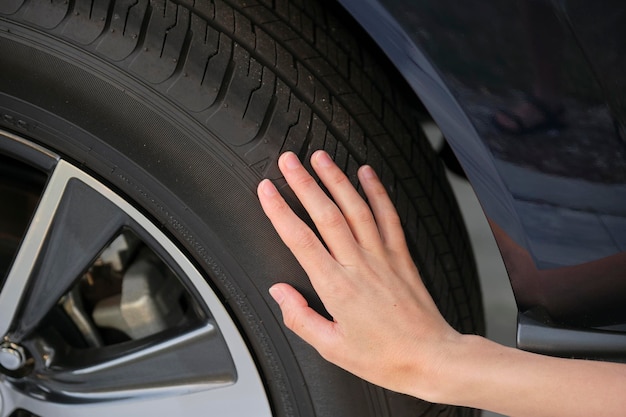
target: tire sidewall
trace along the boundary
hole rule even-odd
[[[11,65],[13,77],[0,88],[0,127],[40,144],[87,171],[122,195],[168,233],[203,272],[210,285],[215,289],[240,328],[253,353],[271,395],[273,410],[277,416],[315,416],[313,402],[338,398],[338,392],[354,399],[355,393],[345,391],[355,383],[342,384],[353,378],[322,360],[316,352],[282,327],[280,313],[266,289],[279,280],[289,279],[305,293],[314,294],[305,275],[273,230],[262,212],[255,194],[255,174],[220,146],[220,142],[207,129],[198,129],[201,135],[188,134],[193,129],[178,129],[180,125],[196,123],[191,119],[172,124],[172,114],[180,115],[180,110],[157,94],[151,94],[141,85],[120,85],[119,80],[129,79],[126,74],[119,74],[105,62],[90,61],[89,66],[100,68],[97,76],[66,55],[63,60],[58,58],[64,52],[50,45],[14,43],[13,47],[22,50],[24,57],[49,60],[47,64],[37,65],[23,58],[19,69],[11,62],[4,62],[4,69]],[[308,380],[321,375],[331,384],[320,391],[323,398],[312,398]],[[151,136],[156,125],[177,137],[155,144]],[[168,182],[180,183],[180,189],[170,189]],[[307,378],[302,368],[310,369],[315,374]],[[128,108],[137,109],[136,113],[119,110]],[[187,195],[194,195],[193,202],[184,199]],[[112,71],[104,77],[103,68]],[[72,84],[64,74],[71,74]],[[140,134],[119,133],[126,131]]]

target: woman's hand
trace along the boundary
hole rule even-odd
[[[288,284],[276,284],[269,290],[280,306],[286,325],[318,350],[326,359],[372,383],[427,400],[490,410],[512,416],[556,417],[623,416],[626,409],[626,365],[548,357],[498,345],[482,337],[460,335],[445,322],[425,288],[408,251],[397,214],[383,187],[370,167],[362,167],[358,174],[369,203],[365,202],[326,153],[317,151],[311,159],[312,166],[334,199],[330,200],[291,152],[280,156],[279,166],[288,183],[310,215],[326,244],[322,244],[310,228],[295,215],[269,180],[261,181],[258,191],[262,206],[281,237],[302,265],[333,320],[329,321],[308,307],[306,300]]]
[[[260,182],[258,192],[262,207],[283,240],[303,267],[326,308],[334,320],[330,321],[308,307],[306,300],[289,284],[276,284],[269,291],[281,307],[285,325],[318,350],[323,357],[366,380],[393,390],[427,398],[444,359],[461,337],[444,320],[424,286],[407,248],[399,218],[384,188],[371,167],[362,166],[357,175],[370,205],[361,197],[344,174],[324,151],[316,151],[311,158],[312,167],[332,196],[331,201],[292,152],[283,154],[279,160],[279,167],[286,180],[309,214],[326,244],[322,244],[315,234],[290,208],[269,180]]]

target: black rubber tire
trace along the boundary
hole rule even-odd
[[[359,164],[370,163],[383,179],[402,217],[411,249],[427,285],[444,316],[456,328],[465,333],[484,333],[481,298],[473,257],[464,226],[441,166],[418,125],[418,103],[403,96],[377,63],[381,59],[366,48],[368,44],[341,24],[341,12],[335,5],[306,0],[265,1],[245,0],[186,1],[110,0],[4,0],[0,5],[0,126],[49,147],[107,182],[163,227],[197,263],[221,296],[245,335],[264,378],[276,416],[294,417],[475,415],[475,410],[433,405],[376,388],[325,362],[315,351],[282,327],[280,314],[266,290],[276,280],[288,280],[307,294],[313,305],[320,307],[304,274],[274,232],[259,207],[254,191],[260,178],[268,177],[284,187],[275,163],[279,153],[294,150],[305,161],[315,149],[326,148],[354,181]]]

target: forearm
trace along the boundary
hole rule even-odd
[[[435,393],[432,401],[485,409],[514,417],[551,417],[564,416],[568,417],[600,415],[605,416],[623,416],[626,411],[626,365],[591,361],[564,359],[549,357],[502,346],[483,338],[472,336],[463,336],[464,341],[445,367],[441,367],[438,377],[443,389]]]

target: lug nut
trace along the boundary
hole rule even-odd
[[[8,342],[3,342],[5,343],[0,344],[0,365],[4,368],[11,371],[15,371],[21,368],[25,364],[27,359],[24,349],[20,346],[16,344]]]

